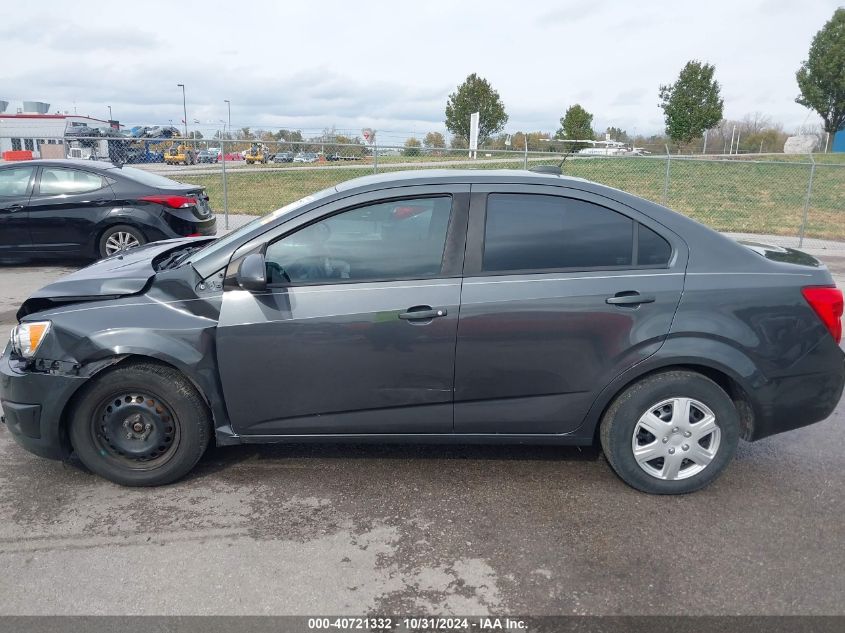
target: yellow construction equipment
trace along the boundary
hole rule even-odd
[[[166,164],[173,165],[177,164],[192,165],[197,164],[197,154],[196,150],[182,143],[177,144],[175,143],[164,153],[164,160]]]
[[[253,143],[245,155],[245,160],[247,164],[257,164],[255,163],[267,164],[269,159],[269,152],[267,147],[262,143]]]

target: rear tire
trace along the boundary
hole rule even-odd
[[[107,229],[100,238],[98,245],[98,251],[101,258],[107,257],[132,248],[146,244],[148,240],[138,229],[127,225],[117,225]]]
[[[126,486],[155,486],[171,483],[186,475],[196,464],[207,448],[211,434],[210,416],[204,401],[191,382],[175,368],[153,363],[136,362],[119,366],[93,379],[72,411],[69,431],[71,443],[82,463],[93,472],[115,483]]]
[[[714,481],[724,470],[733,458],[740,435],[740,422],[738,413],[728,394],[713,381],[696,372],[673,370],[651,375],[631,385],[614,400],[603,417],[600,430],[601,444],[608,462],[619,477],[629,485],[641,491],[653,494],[682,494],[699,490]]]

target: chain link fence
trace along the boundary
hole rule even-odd
[[[803,156],[776,154],[717,156],[657,154],[641,155],[569,155],[556,151],[478,150],[472,159],[466,149],[341,144],[320,142],[262,142],[250,140],[188,140],[177,138],[130,139],[97,137],[67,138],[37,139],[28,144],[35,158],[76,158],[126,164],[206,188],[214,210],[223,216],[221,226],[229,227],[229,215],[262,215],[313,192],[353,178],[391,171],[440,168],[523,169],[538,165],[562,164],[564,175],[580,177],[629,192],[670,207],[720,231],[746,236],[765,236],[765,240],[787,246],[825,247],[827,241],[845,241],[845,155],[830,154]],[[0,138],[0,152],[21,144],[19,139]]]

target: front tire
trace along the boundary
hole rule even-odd
[[[600,430],[601,445],[612,468],[627,484],[641,491],[654,494],[683,494],[701,489],[717,478],[732,460],[740,435],[740,419],[733,402],[725,391],[710,379],[696,372],[676,370],[651,375],[631,385],[613,401],[603,417]]]
[[[101,258],[108,257],[127,250],[146,244],[148,239],[136,228],[126,225],[116,225],[106,230],[102,235],[99,241],[98,248],[99,254]]]
[[[152,363],[137,362],[119,366],[93,379],[71,413],[69,432],[71,443],[82,463],[93,472],[115,483],[126,486],[154,486],[172,483],[187,474],[196,464],[207,448],[211,434],[210,415],[203,399],[190,381],[173,367]]]

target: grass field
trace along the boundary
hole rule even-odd
[[[732,160],[728,161],[676,159],[671,160],[667,205],[718,230],[791,236],[797,235],[801,226],[810,170],[806,157],[786,157],[776,161]],[[352,178],[373,174],[372,164],[352,169],[278,170],[264,172],[229,170],[227,182],[230,212],[262,215],[313,192]],[[663,202],[666,160],[654,158],[603,158],[568,160],[563,167],[565,173],[618,188],[657,202]],[[805,234],[810,237],[845,240],[845,162],[838,156],[827,155],[822,161],[818,156]],[[221,174],[186,176],[186,180],[205,187],[216,210],[223,209],[223,183]],[[486,164],[479,159],[477,168],[523,168],[522,159],[507,163]],[[390,161],[380,161],[379,173],[405,168],[390,167]]]

